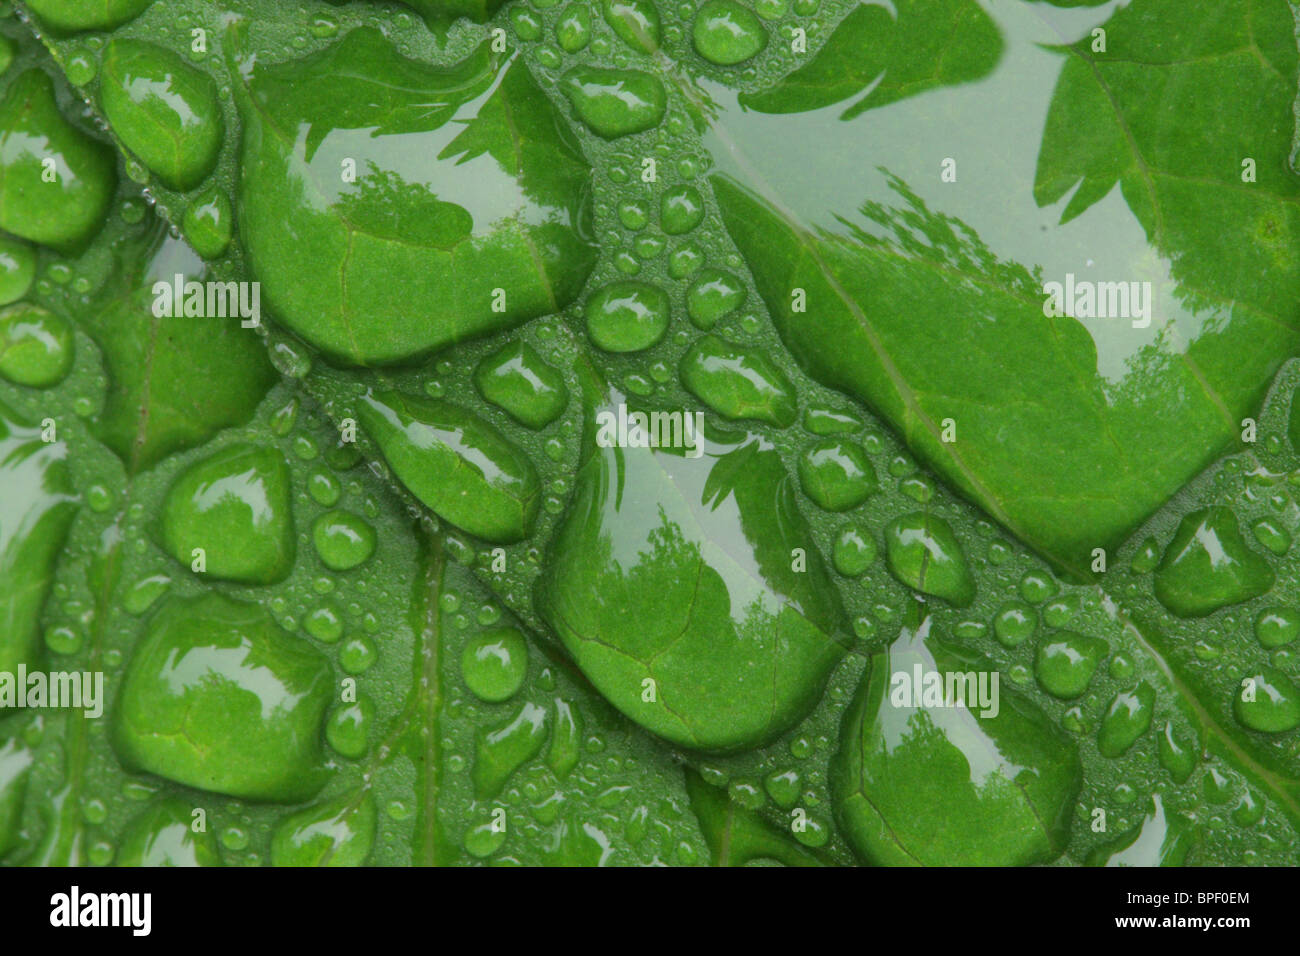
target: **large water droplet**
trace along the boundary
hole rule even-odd
[[[1300,691],[1284,673],[1274,667],[1263,667],[1250,672],[1241,681],[1234,695],[1233,706],[1234,715],[1243,726],[1262,733],[1282,733],[1300,727]]]
[[[533,429],[541,429],[557,418],[568,404],[568,391],[560,372],[549,364],[526,342],[515,342],[504,347],[483,359],[475,370],[474,380],[481,396],[504,410],[519,422]]]
[[[866,861],[879,865],[1024,865],[1050,861],[1063,853],[1083,773],[1075,744],[1032,702],[992,682],[998,673],[991,662],[934,635],[930,616],[916,619],[914,610],[907,626],[889,650],[875,655],[845,719],[840,746],[831,766],[832,793],[847,841]],[[958,675],[975,675],[974,686],[963,679],[961,694],[956,693]]]
[[[201,182],[214,168],[223,139],[224,125],[215,81],[207,74],[186,63],[176,53],[155,44],[131,39],[114,39],[104,49],[99,96],[105,115],[125,147],[141,159],[166,185],[184,192]]]
[[[787,472],[775,450],[754,435],[715,432],[707,425],[695,448],[618,447],[615,442],[593,441],[575,484],[574,498],[552,546],[539,596],[539,610],[596,688],[631,720],[676,743],[704,750],[735,750],[768,741],[798,720],[819,695],[830,669],[842,654],[843,613],[795,500]],[[613,394],[590,422],[615,419],[624,397]]]
[[[684,355],[679,365],[679,372],[686,389],[725,419],[732,420],[754,419],[785,428],[794,422],[797,411],[793,385],[782,371],[761,351],[730,343],[712,335],[705,335],[696,341]]]
[[[151,619],[146,633],[135,648],[120,689],[112,727],[113,744],[124,765],[188,786],[247,799],[293,802],[311,797],[328,781],[321,745],[323,715],[333,693],[333,676],[327,661],[306,642],[279,629],[265,609],[211,593],[193,600],[172,599]]]
[[[859,445],[833,438],[828,438],[808,446],[799,457],[798,470],[802,489],[819,507],[832,512],[846,511],[863,503],[879,487],[876,475],[864,451]]]
[[[62,442],[43,442],[40,428],[28,427],[0,403],[0,488],[4,488],[3,505],[0,509],[0,621],[6,622],[0,630],[0,673],[16,674],[19,665],[34,666],[39,652],[41,614],[53,580],[55,566],[76,509],[65,458],[68,450]]]
[[[345,571],[364,563],[373,553],[378,539],[372,526],[359,516],[346,511],[336,510],[321,514],[313,523],[313,539],[317,553],[326,567],[336,571]]]
[[[1281,647],[1294,641],[1300,634],[1300,609],[1288,605],[1266,608],[1259,613],[1255,621],[1255,634],[1261,645],[1267,648]]]
[[[1099,751],[1105,756],[1113,758],[1121,756],[1148,730],[1154,716],[1155,690],[1143,680],[1131,691],[1119,692],[1111,701],[1100,723],[1097,738]]]
[[[271,865],[276,866],[299,867],[317,866],[346,867],[364,865],[374,844],[377,825],[377,815],[373,797],[367,790],[364,794],[346,795],[306,808],[287,817],[277,825],[271,840]]]
[[[111,29],[137,16],[151,4],[154,0],[97,0],[91,3],[84,0],[30,0],[28,5],[41,22],[60,31],[101,30]]]
[[[604,17],[615,33],[632,48],[644,53],[653,53],[658,50],[661,38],[661,23],[659,14],[651,0],[603,0]]]
[[[510,543],[528,537],[540,507],[540,480],[534,466],[522,451],[488,423],[463,408],[441,401],[387,391],[368,394],[357,412],[364,427],[379,446],[389,466],[406,487],[434,513],[462,529],[494,543]]]
[[[222,862],[214,834],[206,828],[195,833],[193,809],[188,802],[172,797],[158,801],[136,815],[125,827],[115,861],[117,866],[143,867],[221,866]]]
[[[81,132],[64,118],[57,102],[52,81],[44,71],[33,68],[14,80],[0,108],[0,216],[0,228],[23,238],[69,252],[78,251],[100,227],[106,217],[116,185],[116,159],[111,149]]]
[[[1088,686],[1098,665],[1108,651],[1108,644],[1098,637],[1063,631],[1051,635],[1039,645],[1035,661],[1035,673],[1040,684],[1049,694],[1062,699],[1072,699],[1081,696]]]
[[[185,566],[195,568],[195,549],[203,550],[201,572],[221,579],[253,584],[267,584],[284,579],[292,568],[296,551],[291,501],[290,474],[283,456],[275,449],[241,444],[227,448],[195,463],[178,475],[169,489],[163,504],[163,538],[166,549]]]
[[[886,556],[889,568],[902,582],[919,591],[940,597],[960,607],[968,606],[974,598],[975,584],[961,547],[948,523],[939,517],[921,512],[916,512],[897,519],[888,525],[885,532]]]
[[[17,384],[40,388],[52,386],[63,380],[71,369],[74,357],[74,339],[72,330],[66,321],[59,316],[35,305],[19,304],[0,309],[0,375]]]
[[[687,312],[694,325],[703,330],[711,329],[717,322],[742,306],[746,298],[746,290],[740,280],[731,273],[716,269],[703,269],[687,290],[686,299]]]
[[[660,223],[664,232],[669,235],[679,235],[690,231],[700,224],[705,214],[704,200],[699,190],[690,184],[682,184],[666,190],[661,197],[660,210]]]
[[[0,305],[6,305],[24,297],[30,288],[35,275],[36,265],[36,255],[31,245],[14,238],[0,235]]]
[[[1188,821],[1176,815],[1167,815],[1159,793],[1150,798],[1153,806],[1140,825],[1121,835],[1114,841],[1098,847],[1089,853],[1086,863],[1090,866],[1129,867],[1184,866],[1194,841],[1194,829]]]
[[[186,209],[182,219],[182,228],[186,240],[195,251],[206,260],[214,260],[223,255],[228,247],[233,235],[233,213],[230,201],[223,189],[213,188],[196,197]]]
[[[525,703],[511,720],[493,730],[481,729],[478,733],[472,775],[475,792],[481,799],[489,799],[498,795],[510,777],[518,768],[538,755],[545,743],[548,718],[546,709],[531,703]]]
[[[599,136],[610,139],[644,131],[658,125],[665,112],[667,100],[662,81],[650,74],[633,70],[615,70],[586,66],[571,69],[563,78],[562,88],[579,118]]]
[[[1215,506],[1194,511],[1183,518],[1165,551],[1154,578],[1154,592],[1163,605],[1179,617],[1203,617],[1223,607],[1244,602],[1265,593],[1274,585],[1274,574],[1265,559],[1248,548],[1240,531],[1236,516],[1227,507]]]
[[[590,296],[586,304],[586,318],[588,332],[594,344],[608,352],[623,353],[643,350],[657,343],[666,333],[671,317],[668,296],[658,287],[643,282],[628,280],[611,283],[601,288]]]
[[[282,323],[339,361],[366,366],[405,361],[447,344],[515,326],[566,307],[583,287],[596,258],[591,231],[591,167],[519,55],[496,56],[487,41],[461,63],[439,68],[406,57],[377,29],[362,26],[322,51],[293,62],[249,61],[247,77],[235,90],[243,125],[238,225],[253,276],[261,282],[264,301]],[[402,275],[403,295],[392,295],[394,274]]]

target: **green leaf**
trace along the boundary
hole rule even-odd
[[[289,578],[264,588],[215,583],[236,599],[266,602],[283,630],[301,629],[337,670],[390,690],[332,708],[322,731],[341,768],[311,805],[260,808],[249,849],[222,829],[222,858],[272,860],[271,834],[295,834],[280,858],[398,862],[737,862],[750,832],[771,860],[797,844],[821,861],[845,865],[891,850],[869,840],[873,817],[827,781],[851,699],[878,674],[867,660],[905,651],[900,615],[922,598],[936,647],[957,647],[1031,716],[977,735],[1023,754],[1077,752],[1082,773],[1073,797],[1058,766],[1029,803],[971,791],[969,772],[946,789],[908,788],[926,812],[907,844],[928,855],[951,819],[971,856],[1085,862],[1292,863],[1300,815],[1295,718],[1294,500],[1288,479],[1300,460],[1284,443],[1298,367],[1285,366],[1264,409],[1262,393],[1295,344],[1289,148],[1295,36],[1283,3],[1230,4],[1228,15],[1138,0],[1119,10],[1090,3],[895,3],[892,14],[842,0],[759,17],[768,44],[739,65],[711,29],[753,19],[657,8],[663,31],[654,54],[591,38],[591,20],[562,5],[504,11],[488,26],[433,33],[394,6],[348,4],[317,15],[260,2],[223,56],[195,56],[169,23],[182,12],[217,36],[225,28],[199,0],[172,0],[112,34],[167,46],[241,99],[275,71],[296,76],[378,27],[386,61],[419,79],[518,69],[594,183],[592,280],[557,314],[443,345],[402,365],[368,368],[292,334],[267,294],[266,345],[302,407],[279,394],[193,461],[235,443],[272,442],[291,464],[299,545]],[[680,594],[707,565],[749,571],[734,578],[793,607],[834,606],[860,642],[833,664],[793,667],[783,696],[751,679],[771,644],[709,658],[703,628],[671,648],[711,683],[676,682],[720,749],[650,736],[600,701],[645,722],[643,640],[691,602]],[[378,394],[396,408],[455,406],[536,471],[536,517],[499,543],[476,522],[494,509],[449,507],[466,488],[363,418]],[[256,280],[241,198],[252,119],[223,102],[228,134],[215,170],[186,195],[130,162],[126,166],[227,280]],[[1187,549],[1175,540],[1184,517],[1211,508],[1231,510],[1249,587],[1214,587],[1225,603],[1202,617],[1181,617],[1161,602],[1153,571]],[[585,391],[593,377],[635,409],[702,412],[717,457],[700,464],[669,449],[601,449]],[[1152,281],[1153,323],[1044,315],[1045,284],[1077,279]],[[283,99],[309,101],[327,144],[337,125],[376,119],[374,69],[358,55],[365,77],[320,77],[330,99],[286,87]],[[428,223],[427,209],[469,201],[423,180],[366,216],[366,226]],[[345,248],[311,247],[304,232],[271,265],[311,281],[341,275]],[[388,261],[378,279],[395,330],[429,303],[406,294],[430,276]],[[6,794],[39,792],[42,809],[71,806],[21,741]],[[50,47],[93,104],[104,100],[94,51],[47,33]],[[1137,146],[1117,141],[1079,64],[1095,61]],[[753,609],[715,587],[708,620],[725,639]],[[949,774],[971,739],[923,749],[909,773]],[[133,579],[122,604],[145,608],[160,588],[158,569]],[[46,845],[70,847],[78,817],[65,810]],[[517,54],[483,51],[497,25],[519,38]],[[364,457],[398,492],[344,472]],[[1027,806],[1064,809],[1048,827],[1024,826]],[[1163,182],[1189,172],[1209,179],[1194,197]],[[143,484],[171,481],[189,458],[139,474]],[[787,38],[806,27],[809,50],[793,71]],[[1150,202],[1134,149],[1147,159],[1163,205]],[[711,696],[734,703],[738,728],[710,712]],[[414,540],[395,517],[410,512],[434,538]],[[678,530],[711,560],[662,546]],[[45,629],[51,646],[66,646],[62,617]],[[1196,128],[1186,131],[1161,97],[1180,103]],[[614,588],[645,569],[650,591]],[[282,204],[286,180],[266,177],[266,193]],[[723,368],[740,377],[701,383],[699,371]],[[912,717],[946,727],[951,709]],[[378,810],[373,841],[365,819],[368,794]],[[372,632],[364,613],[399,615]],[[194,573],[159,554],[179,583]],[[556,619],[560,598],[583,628]],[[1092,49],[1103,26],[1111,62]],[[634,283],[639,295],[598,295]],[[1200,216],[1195,236],[1173,226]],[[362,578],[378,590],[341,592]]]
[[[865,3],[853,7],[814,57],[770,89],[740,95],[741,106],[764,113],[797,113],[833,106],[853,97],[859,97],[839,114],[839,119],[850,120],[864,112],[915,96],[935,88],[975,81],[991,73],[1003,53],[1003,41],[993,19],[973,0],[898,0],[889,7]]]

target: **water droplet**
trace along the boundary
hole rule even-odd
[[[656,344],[665,334],[669,325],[670,311],[668,296],[657,287],[638,281],[618,281],[605,286],[590,296],[586,304],[586,317],[588,333],[595,344],[605,351],[619,353],[639,351]]]
[[[366,561],[373,554],[376,544],[375,530],[360,516],[345,511],[335,510],[320,515],[313,524],[313,539],[316,550],[322,561],[331,570],[344,571],[355,567]]]
[[[501,849],[505,842],[507,834],[505,828],[499,827],[494,819],[481,821],[471,826],[465,832],[462,843],[467,853],[477,859],[486,859]]]
[[[163,540],[168,552],[187,568],[195,568],[195,549],[203,549],[202,573],[221,579],[261,585],[284,579],[292,568],[295,554],[289,471],[283,456],[274,449],[241,444],[229,447],[190,466],[174,480],[163,503]]]
[[[695,50],[708,61],[720,65],[734,65],[750,59],[762,51],[767,45],[767,33],[758,17],[734,0],[706,0],[696,17],[692,31],[692,38]]]
[[[623,226],[631,231],[639,231],[645,228],[649,220],[649,213],[646,203],[640,200],[629,200],[621,203],[618,208],[618,217]]]
[[[885,530],[886,556],[890,570],[900,581],[921,592],[938,596],[960,607],[969,606],[975,595],[975,584],[960,545],[947,522],[937,516],[917,512],[895,519]]]
[[[272,834],[271,849],[271,865],[284,867],[330,866],[349,867],[361,866],[366,862],[374,842],[377,824],[377,813],[373,798],[368,791],[359,796],[346,795],[303,809],[283,819]]]
[[[357,414],[370,437],[379,445],[386,461],[405,486],[439,517],[492,543],[511,543],[528,537],[540,508],[540,481],[535,467],[522,451],[495,428],[467,410],[450,403],[389,392],[368,393]]]
[[[1107,643],[1099,638],[1066,631],[1062,631],[1052,635],[1039,646],[1035,660],[1035,672],[1041,686],[1050,694],[1061,699],[1075,699],[1085,692],[1099,663],[1109,650]]]
[[[1288,530],[1277,520],[1272,518],[1261,518],[1252,525],[1252,529],[1257,541],[1271,552],[1277,555],[1284,555],[1289,549],[1292,543],[1292,537]]]
[[[1190,777],[1196,766],[1198,747],[1195,741],[1187,740],[1183,735],[1176,733],[1172,722],[1167,722],[1158,737],[1158,759],[1160,764],[1170,775],[1176,783],[1182,784]]]
[[[1274,573],[1263,557],[1248,548],[1241,534],[1236,517],[1229,509],[1219,506],[1196,510],[1184,517],[1165,551],[1155,575],[1155,594],[1164,606],[1180,617],[1203,617],[1223,607],[1244,602],[1267,592],[1273,585]]]
[[[870,534],[858,525],[851,524],[843,527],[837,536],[833,548],[833,565],[840,574],[849,577],[860,577],[876,558],[876,544]]]
[[[678,368],[682,381],[688,391],[715,412],[727,420],[759,420],[785,428],[794,422],[797,412],[793,386],[783,372],[760,351],[733,344],[712,335],[706,335],[698,339],[684,355]]]
[[[684,184],[670,188],[663,193],[660,204],[660,222],[662,230],[669,235],[680,235],[695,229],[703,219],[705,213],[704,200],[699,190],[693,186]]]
[[[997,710],[980,706],[984,698],[972,688],[958,700],[945,692],[955,686],[948,675],[997,673],[991,662],[934,634],[932,617],[911,618],[894,644],[874,657],[843,724],[840,747],[831,764],[832,795],[847,843],[866,861],[879,865],[1027,865],[1057,859],[1069,841],[1069,819],[1083,781],[1077,747],[1038,706],[1011,687],[1001,687]],[[900,675],[909,681],[907,695],[901,695]],[[921,675],[921,686],[911,686],[914,675]]]
[[[74,32],[84,30],[107,30],[135,18],[151,4],[154,0],[107,0],[95,3],[84,3],[73,0],[30,0],[28,5],[42,23],[62,32]]]
[[[1276,648],[1290,643],[1300,636],[1300,609],[1288,605],[1266,608],[1259,613],[1255,621],[1255,634],[1261,645],[1267,648]]]
[[[826,436],[850,434],[861,430],[865,425],[854,412],[826,407],[809,407],[805,413],[803,424],[804,428],[814,435]],[[871,451],[864,439],[863,445],[866,450]]]
[[[21,299],[28,293],[34,279],[36,267],[36,257],[34,249],[28,244],[12,237],[0,235],[0,305],[6,305]]]
[[[516,420],[532,429],[541,429],[556,419],[567,407],[569,394],[560,372],[549,364],[526,342],[514,342],[493,353],[479,363],[474,376],[475,385],[483,397],[504,410]]]
[[[998,644],[1012,649],[1032,637],[1040,617],[1031,606],[1017,601],[1011,601],[997,609],[997,617],[993,619],[993,633],[997,638]]]
[[[313,500],[325,507],[331,507],[339,501],[342,493],[341,484],[335,476],[328,472],[319,470],[314,472],[308,477],[307,489]]]
[[[105,48],[99,94],[104,113],[124,145],[170,187],[183,192],[199,184],[214,168],[224,136],[224,126],[216,83],[209,75],[188,64],[176,53],[157,45],[136,39],[112,39]]]
[[[526,641],[519,629],[508,627],[486,631],[476,636],[466,644],[461,657],[461,671],[466,684],[473,693],[481,699],[491,702],[502,702],[514,696],[522,686],[527,670],[528,655]]]
[[[358,759],[366,754],[368,747],[367,737],[369,726],[373,720],[374,708],[367,697],[359,695],[355,701],[342,704],[333,711],[326,724],[326,740],[335,751],[347,758]]]
[[[545,743],[548,714],[546,709],[530,702],[523,704],[515,716],[504,724],[491,730],[479,729],[476,740],[475,757],[471,775],[476,795],[481,799],[489,799],[498,795],[510,777],[518,768],[538,755]]]
[[[354,675],[362,674],[374,664],[378,656],[378,651],[373,641],[365,635],[355,635],[342,644],[339,649],[339,664],[345,672]]]
[[[661,40],[661,22],[657,9],[650,0],[603,0],[604,17],[617,36],[633,49],[643,53],[653,53],[658,50]]]
[[[738,278],[729,272],[711,268],[702,270],[686,292],[687,312],[694,325],[703,330],[711,329],[718,321],[729,315],[744,304],[747,294],[745,288]]]
[[[798,470],[802,490],[820,507],[831,512],[841,512],[861,505],[879,487],[875,472],[861,447],[835,438],[828,438],[808,446],[799,457]]]
[[[664,115],[667,99],[662,82],[651,74],[633,70],[615,70],[581,65],[567,72],[562,79],[562,90],[570,101],[578,117],[596,134],[608,140],[644,131],[658,125]]]
[[[182,229],[187,242],[204,260],[215,260],[223,255],[231,242],[233,231],[233,213],[228,195],[220,188],[213,188],[197,196],[187,207],[182,219]]]
[[[193,600],[172,599],[150,619],[145,635],[135,647],[112,714],[115,750],[128,768],[147,771],[180,784],[237,797],[292,802],[311,797],[328,781],[320,745],[323,717],[335,683],[329,663],[306,642],[281,630],[261,606],[238,602],[212,592]]]
[[[687,243],[670,254],[668,262],[669,275],[675,279],[684,279],[695,273],[703,263],[703,255],[693,243]]]
[[[585,2],[571,3],[563,10],[555,28],[557,41],[563,50],[569,53],[574,53],[583,49],[589,41],[591,32],[591,17],[589,4]]]
[[[314,638],[325,643],[332,643],[338,641],[343,634],[344,624],[342,617],[338,610],[329,604],[324,604],[310,611],[303,622],[304,629]]]
[[[1300,727],[1300,692],[1285,674],[1273,667],[1257,668],[1244,677],[1234,692],[1233,711],[1238,721],[1247,728],[1264,733],[1282,733]]]
[[[0,309],[0,376],[17,384],[40,388],[52,386],[63,380],[71,369],[74,357],[74,337],[68,323],[57,315],[36,305],[23,303]]]
[[[1112,699],[1098,729],[1098,748],[1104,756],[1114,758],[1122,755],[1149,729],[1154,714],[1155,690],[1143,680],[1133,690],[1119,693]]]
[[[130,613],[138,616],[145,612],[170,589],[171,579],[167,574],[157,573],[138,579],[126,592],[123,598],[123,607]]]

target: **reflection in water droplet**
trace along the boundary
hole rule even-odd
[[[526,642],[519,629],[508,627],[485,631],[477,635],[466,644],[461,657],[461,671],[467,687],[480,699],[491,702],[500,702],[510,699],[522,686],[527,670],[528,655]]]
[[[620,281],[604,286],[589,297],[586,304],[586,317],[588,333],[595,344],[606,351],[620,353],[644,350],[657,343],[666,333],[670,318],[670,308],[667,294],[657,287],[638,281]]]
[[[19,304],[0,309],[0,375],[14,383],[40,388],[52,386],[63,380],[71,369],[74,357],[74,340],[72,330],[64,319],[36,305]]]
[[[734,65],[752,58],[767,46],[767,33],[758,17],[734,0],[706,0],[696,16],[692,30],[692,40],[696,51],[707,60],[718,65]]]

